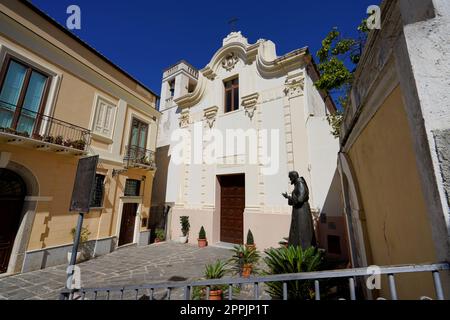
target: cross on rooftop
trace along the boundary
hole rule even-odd
[[[233,18],[228,22],[230,26],[231,32],[233,32],[237,31],[236,28],[237,22],[240,20],[237,18]]]

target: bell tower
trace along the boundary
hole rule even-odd
[[[194,91],[196,85],[198,80],[198,70],[191,65],[183,60],[168,68],[164,71],[162,83],[161,98],[160,111],[162,112],[167,109],[175,106],[174,100],[187,94]]]

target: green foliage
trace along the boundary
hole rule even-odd
[[[234,274],[241,274],[244,265],[252,265],[253,267],[252,273],[256,273],[258,271],[255,267],[258,263],[260,258],[260,254],[257,250],[249,249],[242,245],[237,245],[232,249],[233,255],[229,262],[232,266],[232,270]]]
[[[228,263],[225,261],[218,260],[213,264],[209,264],[205,266],[205,270],[204,275],[205,279],[211,280],[212,279],[220,279],[224,277],[229,271],[228,267]],[[220,286],[211,286],[211,290],[226,290],[227,286],[222,285]]]
[[[165,239],[165,230],[163,229],[157,229],[155,230],[156,238],[159,239],[160,241],[164,241]]]
[[[323,252],[313,247],[304,250],[300,247],[295,247],[291,246],[287,248],[270,249],[265,251],[267,256],[264,260],[270,270],[265,274],[272,275],[311,272],[320,270],[323,260]],[[291,281],[287,283],[288,287],[288,298],[291,300],[298,300],[313,299],[315,294],[313,281]],[[281,282],[272,282],[267,284],[267,293],[274,299],[283,299],[283,286]]]
[[[190,228],[189,217],[187,216],[182,216],[180,217],[181,229],[182,233],[184,237],[188,235]]]
[[[253,231],[249,230],[247,236],[247,240],[246,244],[249,245],[255,245],[254,241],[254,237],[252,232]]]
[[[202,226],[199,233],[199,239],[202,240],[206,240],[206,233],[204,227]]]
[[[327,115],[327,119],[329,123],[332,128],[332,133],[335,138],[339,138],[340,136],[340,130],[343,120],[343,113],[340,111],[335,112],[337,113]]]
[[[228,264],[226,261],[218,260],[217,259],[216,263],[206,265],[205,268],[204,277],[207,279],[220,279],[224,277],[228,272],[227,268]]]
[[[207,265],[205,267],[204,275],[204,279],[220,279],[229,273],[228,264],[226,261],[217,260],[216,263]],[[194,300],[202,300],[206,298],[206,286],[193,287],[192,298]],[[210,286],[212,291],[218,290],[222,290],[225,295],[226,295],[229,289],[229,285],[219,285],[217,286]],[[234,296],[240,293],[240,288],[236,287],[232,287],[233,294]]]
[[[87,242],[89,239],[89,237],[91,234],[89,230],[87,228],[83,227],[81,231],[80,239],[80,243],[82,244]],[[73,228],[71,231],[72,236],[73,240],[74,242],[75,240],[76,232],[76,228]]]
[[[315,82],[315,86],[320,90],[328,92],[337,97],[339,110],[335,115],[328,116],[328,120],[333,130],[332,132],[335,137],[339,137],[343,114],[342,111],[346,107],[347,99],[349,93],[354,79],[354,74],[356,67],[360,60],[369,30],[364,19],[357,29],[359,34],[357,39],[348,38],[344,38],[338,28],[334,26],[322,42],[322,46],[317,53],[319,60],[318,68],[321,76],[320,79]]]

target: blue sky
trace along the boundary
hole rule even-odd
[[[317,0],[251,1],[247,0],[233,1],[193,0],[189,1],[119,0],[32,0],[31,2],[65,26],[67,17],[66,8],[73,4],[80,6],[82,14],[82,29],[73,31],[78,36],[154,91],[159,94],[163,69],[183,59],[200,69],[206,66],[215,52],[220,48],[223,39],[230,31],[229,21],[233,16],[238,18],[237,28],[253,43],[262,38],[272,40],[277,46],[277,54],[281,55],[298,48],[308,46],[313,54],[320,48],[321,42],[331,28],[337,26],[345,35],[352,36],[356,35],[356,28],[365,16],[367,7],[373,4],[379,4],[380,0]]]

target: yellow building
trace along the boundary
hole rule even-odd
[[[96,155],[100,157],[91,212],[86,215],[84,226],[89,234],[88,253],[91,257],[108,253],[120,246],[131,244],[148,244],[150,235],[148,228],[151,189],[155,171],[154,154],[159,113],[156,109],[158,96],[26,1],[1,1],[0,6],[0,268],[0,273],[12,273],[26,272],[65,263],[73,242],[71,230],[76,226],[78,213],[68,211],[79,157]]]
[[[437,45],[440,37],[448,37],[450,29],[450,8],[447,1],[413,1],[393,0],[382,3],[381,29],[371,32],[355,77],[350,103],[347,107],[341,132],[341,149],[339,160],[352,255],[352,262],[354,267],[436,263],[450,261],[449,236],[449,174],[448,161],[450,153],[449,138],[450,127],[449,88],[449,44]],[[432,274],[398,275],[397,280],[399,299],[417,299],[422,296],[435,297]],[[389,298],[389,285],[384,277],[381,291],[374,294]],[[442,275],[444,288],[448,298],[450,286],[448,272]],[[430,29],[434,36],[430,38]]]

